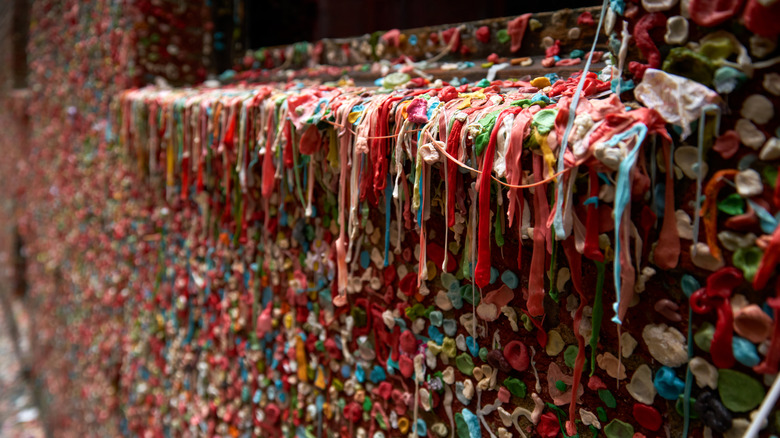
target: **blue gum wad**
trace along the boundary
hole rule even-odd
[[[384,381],[386,378],[386,374],[384,370],[378,365],[375,365],[370,374],[369,378],[372,382],[377,383]]]
[[[724,66],[717,69],[714,75],[713,81],[715,88],[719,93],[726,94],[739,89],[747,82],[748,78],[744,73],[732,67]]]
[[[492,267],[491,267],[490,271],[491,275],[490,279],[489,284],[494,284],[496,280],[497,280],[499,276],[499,272],[496,268]]]
[[[418,419],[417,422],[417,432],[418,436],[423,437],[427,435],[427,426],[426,422],[422,419]],[[368,398],[366,398],[366,400],[371,400]]]
[[[428,334],[431,339],[435,342],[440,345],[442,344],[444,339],[444,335],[435,327],[433,326],[429,326],[428,330]]]
[[[510,271],[511,270],[507,270],[502,273],[501,277],[502,283],[511,289],[516,289],[518,285],[519,281],[517,275]]]
[[[443,329],[446,335],[452,337],[456,334],[458,326],[457,321],[456,321],[452,319],[445,319],[442,323]]]
[[[430,322],[432,326],[436,327],[440,327],[442,325],[443,319],[443,315],[441,311],[436,310],[431,312],[430,312],[428,316]]]
[[[463,299],[459,289],[450,289],[446,294],[452,304],[453,308],[457,310],[461,309],[463,306]]]
[[[473,356],[478,356],[479,352],[479,346],[476,341],[472,336],[468,336],[466,339],[466,344],[469,351],[472,355]]]
[[[680,286],[682,286],[683,292],[686,297],[690,298],[693,293],[702,288],[697,279],[690,275],[685,274],[680,282]]]
[[[733,352],[735,357],[738,362],[748,367],[752,367],[759,364],[760,360],[757,350],[754,344],[747,340],[738,336],[734,336],[732,343]]]
[[[657,372],[653,381],[659,395],[668,400],[675,400],[683,393],[685,386],[684,381],[677,377],[673,369],[663,365]]]
[[[458,431],[458,436],[462,438],[468,437],[471,438],[481,438],[481,430],[478,417],[468,409],[464,408],[461,414],[467,430],[466,429],[467,434],[461,434],[461,428],[459,424]]]

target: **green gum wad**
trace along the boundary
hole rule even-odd
[[[549,133],[554,125],[557,114],[557,109],[544,109],[535,114],[531,125],[542,135]]]
[[[767,183],[774,189],[775,188],[778,174],[777,168],[770,166],[766,166],[762,171],[762,175]]]
[[[505,29],[500,29],[496,34],[497,41],[502,44],[509,42],[510,38],[510,37],[507,30]]]
[[[464,301],[475,306],[479,304],[480,300],[480,295],[475,292],[471,284],[467,284],[460,287],[460,293]]]
[[[503,382],[504,386],[508,389],[511,394],[518,397],[523,398],[526,396],[527,388],[524,382],[514,377],[507,377]]]
[[[529,136],[523,141],[523,145],[525,149],[526,148],[533,150],[538,150],[540,147],[538,140],[537,142],[537,137],[538,136],[534,135],[535,128],[532,126],[531,132]]]
[[[604,431],[605,435],[609,438],[632,438],[634,434],[634,429],[632,425],[617,419],[613,419],[611,422],[604,427]]]
[[[457,434],[459,438],[472,438],[468,429],[468,426],[461,412],[458,412],[454,414]]]
[[[598,392],[599,397],[605,404],[609,408],[614,409],[617,405],[616,400],[609,390],[603,389],[599,389]]]
[[[445,337],[442,346],[442,352],[449,357],[455,357],[457,353],[456,345],[455,340],[449,337]]]
[[[734,51],[734,46],[730,37],[722,36],[714,36],[710,35],[706,41],[702,42],[699,51],[701,55],[715,62],[723,61],[731,55]]]
[[[523,313],[520,317],[524,327],[527,331],[532,331],[534,327],[534,326],[529,316]]]
[[[481,133],[475,138],[475,146],[477,155],[481,155],[487,145],[499,114],[503,110],[497,110],[488,114],[477,122],[481,129]]]
[[[745,202],[743,198],[738,193],[733,193],[728,196],[722,200],[718,202],[717,206],[719,211],[733,216],[743,214],[745,211]]]
[[[684,416],[684,408],[683,406],[684,396],[682,393],[678,398],[675,404],[675,410],[681,417]],[[698,415],[694,409],[690,409],[690,413],[689,414],[691,419],[699,419]],[[689,398],[689,406],[693,406],[696,401],[697,400],[693,398]]]
[[[385,88],[394,88],[407,82],[412,78],[408,74],[399,72],[391,73],[384,77],[383,86]]]
[[[387,427],[381,415],[377,415],[375,418],[378,424],[380,429],[385,430],[387,430]]]
[[[731,369],[720,369],[718,377],[718,390],[721,400],[726,408],[736,413],[748,412],[756,408],[762,401],[766,395],[764,387],[759,381],[748,375]]]
[[[599,406],[596,410],[597,414],[598,417],[600,422],[606,422],[607,418],[606,411],[603,407]]]
[[[704,351],[709,352],[714,334],[715,328],[712,324],[708,322],[704,322],[697,331],[694,335],[694,341],[696,345]]]
[[[758,270],[761,260],[763,256],[763,252],[756,246],[752,246],[747,248],[740,248],[733,254],[733,264],[742,271],[745,278],[748,282],[752,282]]]
[[[526,108],[532,105],[532,103],[530,99],[520,99],[522,100],[513,101],[510,106],[519,106],[525,108]]]
[[[356,327],[364,327],[367,322],[367,316],[365,310],[358,307],[354,307],[351,312]]]
[[[570,368],[574,368],[575,364],[576,358],[579,352],[578,346],[574,345],[569,345],[564,352],[564,361],[566,365]]]
[[[497,205],[497,210],[498,214],[496,214],[494,225],[496,246],[501,247],[504,245],[503,230],[503,223],[502,218],[504,217],[502,205]]]
[[[422,317],[427,317],[434,310],[433,306],[425,307],[421,303],[417,303],[412,306],[407,308],[405,311],[406,315],[411,319]]]
[[[716,68],[712,60],[701,54],[694,52],[689,49],[682,47],[677,47],[670,51],[662,66],[663,71],[690,79],[701,83],[706,86],[710,86],[712,82]]]
[[[466,353],[461,353],[463,354],[458,355],[455,362],[458,369],[464,374],[469,376],[473,374],[474,365],[471,356]]]

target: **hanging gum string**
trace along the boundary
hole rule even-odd
[[[478,199],[479,217],[487,219],[479,221],[478,248],[478,257],[474,275],[476,280],[480,287],[484,287],[488,285],[490,278],[490,222],[489,218],[490,214],[490,178],[492,178],[492,170],[494,166],[494,159],[498,133],[502,124],[504,119],[511,114],[512,116],[522,109],[515,107],[502,109],[496,119],[495,125],[490,134],[490,138],[486,147],[483,153],[483,172],[478,180],[480,185],[478,195]]]
[[[531,188],[549,183],[555,180],[557,177],[570,171],[573,168],[565,168],[564,170],[553,175],[547,178],[534,183],[523,185],[515,185],[506,183],[491,175],[491,177],[494,181],[503,186],[508,188],[521,189]],[[482,171],[470,167],[448,153],[436,143],[435,139],[429,136],[429,138],[434,147],[445,157],[464,169],[477,174],[482,174]]]
[[[532,202],[534,222],[533,235],[533,243],[526,305],[530,316],[541,316],[545,315],[543,303],[545,294],[544,279],[544,264],[546,257],[545,248],[552,248],[551,235],[550,230],[544,226],[544,218],[549,217],[549,207],[547,199],[548,189],[546,185],[534,190]],[[533,155],[532,160],[533,175],[537,182],[543,179],[543,158],[539,155]]]
[[[600,261],[595,260],[594,262],[597,268],[597,276],[595,296],[593,305],[592,322],[592,332],[590,341],[591,353],[591,369],[590,376],[592,377],[595,371],[597,361],[596,360],[596,355],[600,330],[603,316],[603,307],[602,302],[604,281],[605,279],[605,263]]]
[[[698,241],[700,218],[703,172],[702,173],[703,161],[703,153],[706,118],[708,112],[715,111],[715,135],[717,136],[720,130],[721,110],[719,106],[712,104],[704,106],[701,110],[701,115],[699,120],[698,133],[697,158],[696,181],[696,188],[695,211],[693,227],[693,245],[692,254],[697,256],[698,248]]]
[[[627,130],[614,136],[605,143],[609,146],[615,146],[621,140],[636,136],[636,141],[634,146],[620,162],[615,193],[615,206],[614,210],[615,230],[615,240],[614,273],[613,271],[616,299],[613,308],[615,315],[611,320],[617,324],[622,324],[620,312],[622,298],[621,279],[622,270],[621,261],[621,224],[624,211],[631,199],[630,184],[631,173],[639,151],[647,133],[647,126],[641,123],[636,123]],[[633,284],[631,290],[626,293],[633,293]],[[630,264],[625,267],[630,268]]]
[[[674,143],[662,138],[662,150],[661,154],[663,158],[664,166],[667,170],[665,174],[664,193],[663,197],[664,201],[664,211],[670,214],[664,214],[656,248],[654,254],[655,264],[663,269],[672,269],[676,268],[679,262],[680,250],[680,238],[677,229],[676,216],[670,213],[674,210],[674,199],[675,195],[674,190]],[[656,158],[656,135],[654,135],[652,144],[653,148],[651,166],[654,180],[657,165]],[[657,205],[653,199],[653,205]],[[657,215],[655,221],[657,227]]]
[[[704,189],[704,193],[705,199],[701,209],[696,212],[696,216],[701,215],[705,231],[705,235],[710,252],[716,260],[721,260],[721,252],[717,242],[717,197],[720,190],[727,182],[728,177],[735,177],[738,172],[736,169],[725,169],[716,172],[708,182]]]
[[[572,168],[565,168],[561,171],[557,172],[549,177],[538,182],[522,185],[515,185],[504,182],[494,176],[490,175],[492,179],[499,184],[505,187],[513,189],[525,189],[543,185],[556,180],[557,177],[566,173],[572,170]],[[462,162],[445,151],[431,135],[426,132],[425,134],[428,140],[431,140],[431,144],[445,157],[460,167],[472,173],[481,175],[482,171],[473,168]],[[398,135],[387,135],[389,136],[371,137],[366,137],[366,139],[396,138]],[[345,126],[330,121],[324,120],[327,123],[336,127],[345,128]],[[422,131],[422,128],[418,129],[410,130],[403,132],[406,133]],[[347,126],[346,129],[354,135],[357,133]]]
[[[449,159],[462,167],[478,174],[482,174],[483,172],[473,169],[462,163],[442,149],[440,145],[434,141],[432,144],[437,150]],[[555,177],[571,169],[564,169],[563,171],[558,173],[554,176],[542,181],[533,184],[522,186],[512,185],[503,183],[491,175],[491,178],[500,184],[512,188],[521,188],[532,187],[547,183],[549,181],[554,180]],[[390,135],[391,136],[371,137],[366,138],[393,138],[396,136]],[[432,140],[434,139],[427,131],[425,135]],[[325,121],[335,126],[345,127],[343,125],[338,125],[334,123]],[[407,131],[408,132],[416,132],[420,131],[418,128],[417,130]],[[347,128],[352,134],[356,134],[351,129]]]
[[[524,185],[515,185],[506,183],[491,175],[491,178],[499,184],[512,189],[516,189],[531,188],[536,186],[545,184],[551,181],[555,181],[557,177],[569,171],[570,167],[558,172],[546,179],[535,183]],[[434,144],[438,150],[454,163],[469,171],[480,175],[482,172],[476,169],[471,168],[449,154],[438,145]],[[216,120],[220,118],[224,104],[220,100],[215,100],[215,112],[212,120]],[[326,120],[322,120],[327,123],[343,129],[345,128],[354,135],[358,135],[355,131],[344,125]],[[372,139],[383,139],[396,138],[398,135],[387,135],[383,136],[373,136],[365,137],[367,140]],[[214,123],[213,132],[219,136],[223,130],[219,123]],[[423,129],[416,129],[405,132],[418,132]]]
[[[576,116],[576,112],[588,73],[591,65],[593,54],[596,48],[606,12],[608,0],[604,0],[602,6],[598,24],[592,46],[586,62],[579,79],[578,84],[570,104],[567,124],[561,141],[557,167],[557,172],[562,173],[564,169],[564,158],[568,145],[568,140],[574,124]],[[563,223],[563,207],[564,183],[563,178],[556,183],[556,199],[555,214],[553,222],[555,233],[561,239],[567,238]]]
[[[580,325],[587,298],[583,291],[582,280],[582,255],[577,251],[574,237],[572,236],[561,242],[562,249],[570,267],[572,283],[576,292],[579,297],[579,303],[573,317],[573,327],[577,343],[578,350],[573,369],[572,394],[569,409],[569,417],[571,420],[566,422],[566,432],[576,436],[576,427],[573,422],[576,418],[576,408],[579,388],[585,363],[585,340],[580,329]]]

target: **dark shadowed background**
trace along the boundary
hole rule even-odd
[[[228,50],[217,52],[215,61],[218,72],[230,67],[230,62],[245,50],[304,41],[314,41],[319,39],[357,36],[383,30],[412,28],[478,20],[488,18],[518,15],[528,12],[539,12],[598,5],[599,0],[548,0],[540,1],[518,0],[425,0],[244,0],[211,0],[215,30],[215,44],[223,44]]]

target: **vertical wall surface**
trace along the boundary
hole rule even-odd
[[[99,0],[93,2],[67,1],[3,2],[2,45],[3,65],[14,67],[2,70],[2,143],[3,251],[13,272],[8,281],[27,291],[26,304],[34,324],[31,337],[33,376],[45,386],[50,423],[58,436],[109,436],[126,433],[123,405],[128,393],[121,383],[127,319],[117,298],[130,279],[128,270],[107,271],[105,267],[122,260],[111,232],[115,220],[122,220],[116,204],[122,202],[112,195],[127,169],[114,151],[107,147],[109,103],[120,91],[163,77],[174,83],[192,83],[203,80],[209,67],[204,58],[204,43],[208,43],[208,9],[198,2]],[[17,234],[22,250],[13,248]]]

